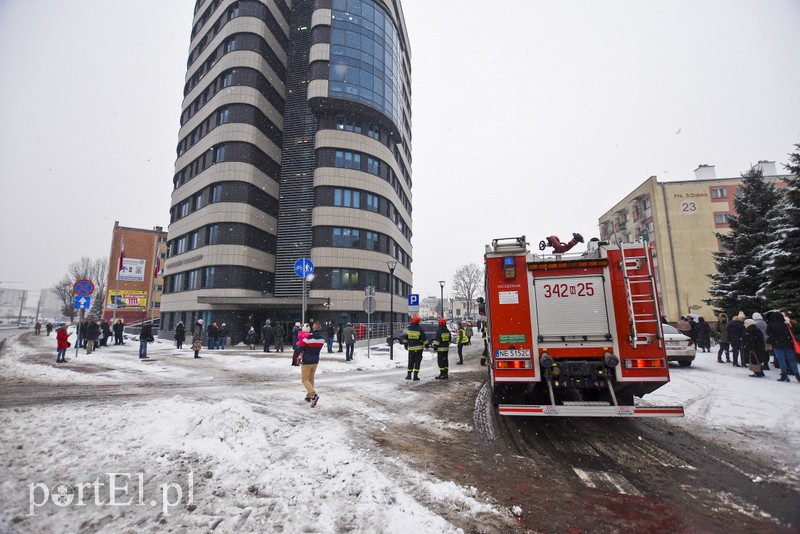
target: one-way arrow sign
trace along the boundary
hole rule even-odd
[[[74,296],[74,309],[90,309],[91,302],[91,298],[86,296]]]

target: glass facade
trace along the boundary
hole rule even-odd
[[[329,96],[357,101],[380,110],[397,124],[401,124],[401,87],[403,76],[401,66],[402,53],[397,31],[391,18],[380,6],[369,0],[335,0],[332,15],[329,84]]]

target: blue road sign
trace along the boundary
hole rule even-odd
[[[76,282],[73,287],[75,294],[79,296],[87,296],[91,295],[94,291],[94,284],[89,280],[84,279]]]
[[[408,297],[408,305],[411,306],[418,306],[420,301],[419,300],[419,294],[409,294]]]
[[[313,273],[314,269],[314,266],[310,259],[305,258],[301,258],[296,261],[294,265],[294,270],[296,274],[302,278],[304,278]]]
[[[90,309],[91,301],[91,297],[85,296],[74,296],[74,309]]]

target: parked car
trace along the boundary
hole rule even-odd
[[[690,367],[696,356],[696,346],[691,338],[683,334],[675,328],[664,323],[662,326],[664,334],[666,351],[668,361],[675,361],[682,367]]]

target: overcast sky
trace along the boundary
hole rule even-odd
[[[403,0],[411,42],[413,75],[414,293],[439,295],[438,280],[446,280],[446,297],[456,268],[473,262],[481,266],[484,245],[495,238],[525,235],[533,245],[552,233],[567,241],[573,232],[596,236],[598,217],[652,174],[662,181],[688,180],[699,164],[715,165],[718,178],[738,176],[759,160],[777,161],[779,170],[800,138],[800,3],[796,0],[543,1],[513,0],[496,7],[474,0]],[[114,221],[131,228],[167,227],[184,78],[194,0],[81,0],[76,2],[0,0],[0,118],[0,281],[5,287],[35,290],[55,284],[79,257],[108,257]]]

